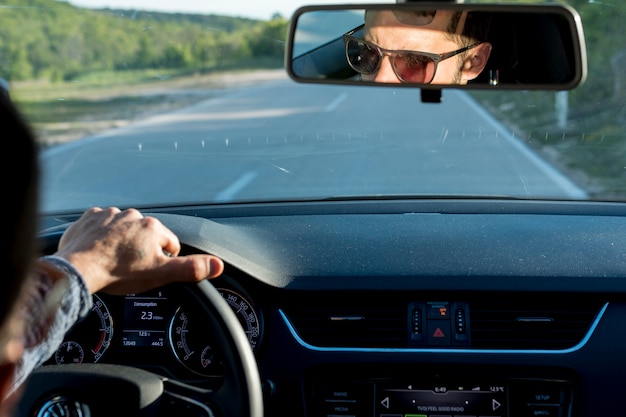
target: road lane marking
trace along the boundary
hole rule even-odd
[[[242,190],[248,185],[258,176],[258,172],[254,171],[249,171],[244,173],[235,181],[216,195],[214,201],[221,202],[230,201]]]
[[[503,124],[499,121],[465,92],[455,91],[466,103],[470,104],[473,109],[493,126],[502,136],[506,141],[527,158],[540,170],[544,173],[571,198],[576,199],[587,199],[589,198],[587,193],[566,176],[544,160],[536,153],[520,140],[515,137],[507,130]]]
[[[324,111],[327,112],[331,112],[335,110],[347,97],[347,93],[343,92],[325,107]]]

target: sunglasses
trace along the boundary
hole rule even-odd
[[[430,84],[434,78],[438,63],[462,53],[479,45],[478,43],[450,52],[439,54],[418,51],[402,50],[391,50],[385,49],[375,44],[348,34],[343,35],[346,57],[350,67],[360,74],[366,75],[375,74],[379,70],[383,56],[389,56],[394,73],[401,82],[408,83]]]

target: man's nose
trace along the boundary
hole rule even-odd
[[[400,83],[401,81],[399,80],[392,67],[391,58],[388,56],[384,56],[380,64],[379,70],[376,74],[374,81],[382,83]]]

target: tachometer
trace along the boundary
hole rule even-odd
[[[178,361],[194,373],[204,376],[216,376],[221,375],[221,363],[218,352],[213,349],[214,343],[211,330],[202,318],[201,313],[179,307],[172,318],[169,331],[170,345]],[[247,336],[253,351],[257,348],[261,335],[261,328],[257,314],[249,301],[239,293],[231,290],[218,288],[219,292],[236,314]]]
[[[97,295],[93,295],[93,306],[86,318],[79,322],[76,326],[68,335],[56,352],[53,358],[56,364],[79,363],[97,363],[109,346],[113,335],[113,322],[107,306]]]

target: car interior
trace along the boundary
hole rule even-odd
[[[180,238],[184,253],[210,253],[223,259],[227,268],[221,277],[196,285],[175,284],[146,293],[117,296],[95,293],[92,313],[72,329],[53,357],[33,374],[18,408],[18,416],[53,415],[89,416],[122,415],[167,416],[430,417],[581,417],[616,416],[626,413],[626,401],[620,381],[626,369],[626,338],[621,331],[626,313],[626,211],[623,203],[566,199],[531,199],[503,197],[369,196],[363,197],[151,207],[142,211],[160,220]],[[503,53],[493,53],[483,77],[467,85],[466,89],[560,90],[577,88],[586,78],[586,53],[581,24],[573,8],[550,5],[496,6],[471,5],[503,17],[493,19],[489,40]],[[364,6],[305,6],[292,17],[285,58],[286,71],[296,83],[352,86],[361,82],[345,61],[342,34],[355,27],[350,22],[329,37],[294,53],[305,16],[350,11]],[[43,253],[53,253],[63,232],[81,214],[73,212],[42,217],[40,237]],[[458,86],[402,86],[417,90],[434,90],[444,95]],[[53,405],[68,414],[39,414]],[[384,5],[421,10],[433,5]]]

